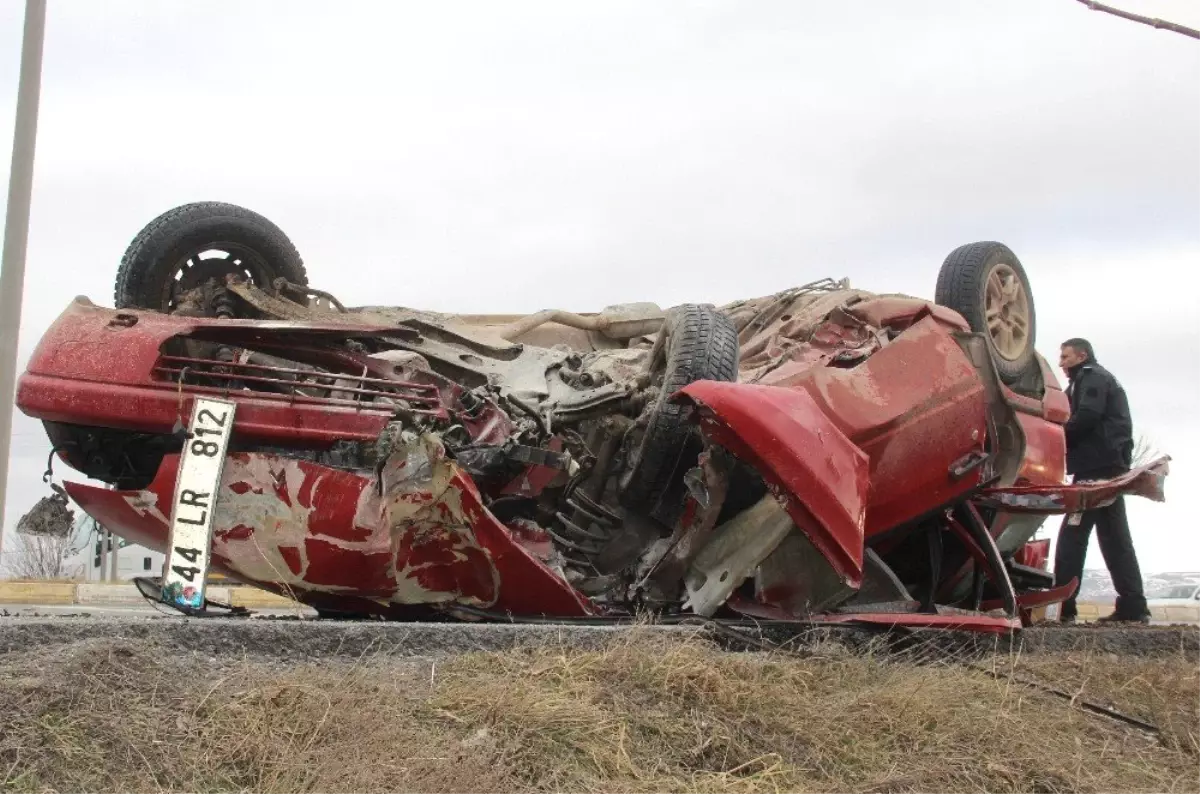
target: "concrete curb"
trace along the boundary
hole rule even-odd
[[[267,591],[252,587],[239,586],[227,588],[230,600],[228,601],[232,606],[250,608],[268,609],[305,608],[293,599],[283,597]],[[210,596],[215,600],[219,600],[214,596]]]
[[[0,582],[0,603],[13,604],[68,605],[75,603],[77,584],[69,582]]]
[[[49,606],[70,605],[105,606],[137,606],[145,603],[145,599],[132,583],[20,582],[0,581],[0,604],[24,604]],[[273,609],[299,606],[296,602],[252,587],[209,585],[207,595],[211,600],[254,608]]]

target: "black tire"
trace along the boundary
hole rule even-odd
[[[307,286],[307,275],[299,253],[285,234],[266,218],[242,207],[220,202],[199,202],[179,206],[160,215],[141,230],[125,252],[116,279],[114,300],[117,308],[136,308],[167,312],[173,309],[176,290],[193,288],[208,279],[235,272],[248,276],[260,288],[269,289],[276,278],[282,277],[295,284]],[[199,254],[209,250],[224,251],[227,258],[199,259]]]
[[[973,331],[984,335],[990,353],[1002,380],[1010,385],[1020,382],[1030,371],[1038,368],[1035,349],[1036,339],[1036,314],[1032,293],[1026,272],[1015,254],[1003,243],[986,241],[963,245],[948,255],[940,270],[935,291],[935,302],[963,315]],[[1019,283],[1027,309],[1026,325],[1021,340],[1008,343],[1008,349],[1002,350],[988,322],[987,309],[987,292],[989,279],[997,272],[1014,274]]]
[[[739,345],[737,332],[729,318],[709,306],[686,304],[673,311],[665,323],[664,367],[662,371],[662,385],[641,438],[634,438],[626,454],[626,466],[619,480],[620,498],[625,508],[648,514],[653,510],[662,496],[670,487],[694,430],[689,420],[687,406],[669,402],[671,396],[691,383],[702,380],[733,382],[738,379]]]

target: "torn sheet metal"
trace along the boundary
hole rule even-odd
[[[1048,514],[1076,513],[1109,505],[1121,496],[1134,495],[1160,502],[1165,501],[1165,479],[1169,472],[1169,457],[1165,456],[1116,477],[1107,480],[1079,481],[1072,484],[1042,485],[984,489],[978,498],[981,504],[1017,513],[1024,512]]]
[[[755,603],[743,598],[733,597],[728,606],[735,612],[744,616],[764,620],[787,621],[803,621],[814,626],[853,623],[884,628],[935,629],[964,631],[993,634],[1008,634],[1022,627],[1021,619],[999,615],[951,609],[944,609],[935,614],[912,611],[857,611],[834,612],[817,615],[797,615],[775,606]],[[908,605],[910,609],[916,605]]]
[[[789,515],[849,585],[858,586],[862,575],[863,530],[867,507],[869,458],[843,434],[804,391],[750,385],[700,381],[681,390],[680,394],[700,408],[700,426],[707,437],[756,467],[786,506]]]
[[[717,527],[712,537],[700,551],[690,566],[684,580],[688,595],[684,607],[702,616],[711,616],[795,527],[792,520],[782,505],[772,495],[767,495],[751,508],[740,513],[724,524]]]
[[[688,566],[712,536],[728,492],[731,457],[720,447],[710,447],[700,454],[697,467],[684,476],[689,495],[682,514],[670,538],[661,543],[662,553],[648,560],[649,570],[639,577],[642,587],[652,582],[660,592],[670,592],[678,586]]]

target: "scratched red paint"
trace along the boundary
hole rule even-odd
[[[303,461],[238,452],[230,457],[215,518],[213,556],[217,569],[238,578],[290,589],[303,599],[307,591],[329,595],[338,591],[400,598],[403,603],[438,603],[455,600],[528,614],[586,615],[595,608],[525,547],[483,507],[473,483],[455,467],[444,498],[426,492],[407,495],[418,508],[435,510],[428,519],[418,519],[389,531],[383,510],[363,512],[364,496],[379,487],[372,478]],[[118,534],[155,550],[165,551],[168,527],[164,516],[133,509],[130,502],[169,505],[178,467],[178,456],[166,456],[153,483],[144,492],[121,492],[67,482],[68,493],[87,511]],[[254,514],[265,498],[284,509],[250,525],[236,517]],[[299,499],[281,500],[276,494],[304,492],[306,482],[313,497],[308,506]],[[255,471],[263,476],[248,489],[230,487]],[[271,567],[269,555],[277,555],[282,565]],[[455,510],[451,498],[462,504]]]
[[[1045,569],[1047,565],[1051,542],[1049,538],[1027,542],[1014,553],[1014,562],[1029,567],[1040,569]]]
[[[217,540],[223,543],[233,540],[245,540],[250,538],[254,531],[252,527],[243,524],[239,524],[226,529],[218,530],[214,533]],[[231,490],[238,492],[232,485]]]
[[[396,582],[391,574],[393,555],[386,549],[374,553],[355,548],[347,548],[333,544],[319,538],[310,536],[304,539],[305,554],[308,564],[303,576],[303,583],[310,586],[340,588],[350,588],[357,594],[369,596],[390,597],[396,590]],[[292,572],[300,574],[298,569]]]
[[[276,471],[272,484],[272,489],[277,498],[286,506],[291,507],[292,505],[291,497],[287,489],[287,484],[282,472]],[[301,504],[306,507],[310,506]]]
[[[303,562],[301,556],[300,549],[295,546],[280,545],[279,552],[289,570],[295,576],[301,576],[303,569]]]
[[[542,528],[535,523],[524,519],[517,519],[507,525],[515,541],[540,560],[547,563],[552,560],[555,552],[553,542],[549,534]]]

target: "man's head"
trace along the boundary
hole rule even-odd
[[[1085,339],[1079,338],[1072,338],[1063,343],[1060,350],[1059,365],[1065,372],[1087,361],[1094,360],[1095,356],[1091,343]]]

